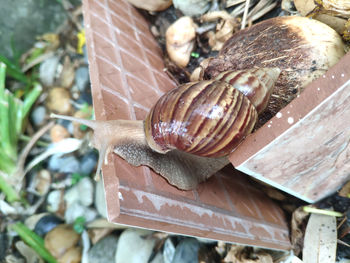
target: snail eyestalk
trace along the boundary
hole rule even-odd
[[[108,154],[113,151],[114,147],[130,144],[141,144],[146,145],[146,144],[143,126],[143,121],[123,120],[114,120],[100,121],[77,118],[70,116],[60,115],[51,113],[50,117],[73,121],[86,125],[94,131],[93,136],[91,143],[93,147],[99,151],[99,159],[97,165],[95,180],[99,180],[99,175],[102,168],[103,163],[107,164]]]

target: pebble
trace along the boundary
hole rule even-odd
[[[69,138],[70,136],[69,132],[68,131],[64,126],[57,124],[50,129],[50,133],[51,141],[55,143],[60,141],[66,138]]]
[[[61,197],[62,193],[61,190],[54,190],[49,193],[47,199],[47,209],[49,212],[53,212],[53,213],[58,211],[60,207],[61,203]]]
[[[58,263],[81,263],[82,251],[80,247],[73,247],[69,249],[62,255],[63,256],[59,258]]]
[[[89,85],[90,81],[89,75],[89,71],[87,67],[79,67],[75,72],[75,84],[80,92],[84,92]]]
[[[185,238],[177,245],[174,257],[172,263],[194,263],[198,262],[198,253],[200,246],[200,244],[198,240],[194,238]]]
[[[89,152],[83,156],[80,162],[80,170],[82,174],[84,174],[89,175],[93,173],[96,167],[97,162],[98,158],[98,154],[94,151],[91,151]]]
[[[91,90],[86,89],[88,90],[81,92],[77,100],[76,101],[77,104],[82,104],[87,103],[88,105],[92,105],[93,100],[92,99]]]
[[[210,0],[173,0],[173,4],[175,8],[179,9],[184,15],[189,16],[196,16],[204,14],[210,7]]]
[[[25,259],[25,262],[28,263],[33,263],[42,262],[39,256],[34,249],[30,247],[22,241],[19,241],[15,243],[15,246],[16,248]]]
[[[55,76],[59,62],[59,57],[55,56],[54,56],[47,59],[40,64],[39,73],[39,77],[42,83],[46,86],[51,86],[54,84]]]
[[[38,194],[42,196],[49,192],[51,181],[51,176],[49,171],[45,169],[43,169],[36,173],[36,174],[32,182],[33,182],[33,186],[35,190]]]
[[[93,203],[94,190],[94,186],[91,179],[89,177],[85,177],[81,179],[80,179],[78,183],[66,191],[65,196],[64,194],[64,199],[66,202],[67,207],[68,207],[74,203],[78,202],[84,206],[88,207],[89,206]]]
[[[49,110],[59,114],[68,114],[72,111],[72,106],[70,100],[70,94],[68,90],[64,88],[60,87],[53,87],[49,92],[47,100],[47,106]]]
[[[95,206],[98,212],[102,217],[107,218],[107,207],[106,203],[105,194],[103,186],[103,182],[104,181],[100,180],[96,183],[95,202]]]
[[[174,257],[175,253],[175,247],[173,243],[170,238],[167,238],[164,244],[163,253],[163,255],[164,263],[171,263]]]
[[[155,245],[155,239],[145,238],[145,236],[152,234],[152,231],[141,229],[128,229],[123,232],[119,238],[115,260],[115,263],[147,263],[152,253],[153,249]]]
[[[38,126],[36,127],[43,125],[45,120],[46,112],[46,108],[43,106],[39,106],[34,108],[31,114],[31,118],[33,125]]]
[[[73,156],[63,156],[60,154],[55,154],[50,157],[48,164],[48,168],[49,170],[61,173],[79,173],[80,171],[80,164],[77,158]]]
[[[72,227],[69,225],[63,224],[65,225],[60,225],[54,228],[54,229],[47,233],[44,240],[45,246],[53,256],[57,258],[61,258],[70,248],[75,247],[80,239],[80,235],[74,231]]]
[[[88,253],[88,258],[90,263],[91,262],[98,263],[113,262],[115,258],[115,254],[117,249],[118,238],[112,235],[110,235],[106,237],[97,242],[90,250]]]
[[[34,232],[40,236],[44,236],[45,235],[57,226],[63,224],[64,222],[64,221],[53,214],[49,214],[40,218],[37,222],[34,228]]]
[[[84,217],[87,223],[93,220],[97,217],[97,213],[96,210],[84,206],[78,202],[74,202],[76,203],[72,203],[66,210],[64,216],[66,223],[72,223],[79,217]]]

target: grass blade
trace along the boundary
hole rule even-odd
[[[13,174],[14,171],[15,173],[16,167],[16,162],[8,157],[6,154],[1,151],[0,152],[0,170],[9,175]]]
[[[15,158],[16,154],[12,146],[11,147],[11,142],[9,124],[9,107],[8,103],[7,96],[5,93],[5,83],[6,69],[6,65],[0,62],[0,121],[1,119],[0,126],[1,142],[2,150],[11,158]]]
[[[20,201],[20,197],[19,195],[10,184],[8,184],[5,178],[0,174],[0,189],[6,196],[7,201],[10,203],[17,201]]]
[[[28,228],[23,224],[23,223],[19,222],[13,225],[12,224],[12,229],[17,232],[21,239],[37,252],[43,259],[50,263],[57,263],[56,259],[51,255],[49,251],[45,248],[43,239]]]
[[[30,110],[32,106],[41,93],[42,91],[42,87],[39,83],[35,82],[34,85],[33,89],[27,94],[23,102],[23,106],[22,113],[23,118],[25,118]]]
[[[7,74],[17,80],[26,84],[29,84],[29,81],[27,77],[21,70],[18,66],[13,63],[8,59],[2,55],[0,53],[0,62],[4,63],[7,67]]]

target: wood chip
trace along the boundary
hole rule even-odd
[[[303,255],[303,263],[330,263],[335,262],[336,258],[337,235],[336,226],[336,219],[334,216],[330,216],[317,214],[311,214],[310,218],[308,222],[305,234],[304,242]]]

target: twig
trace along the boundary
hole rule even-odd
[[[320,214],[325,215],[338,217],[342,217],[343,215],[342,213],[330,210],[320,209],[308,206],[304,206],[303,209],[305,212],[310,213]]]
[[[18,191],[22,186],[22,181],[25,174],[24,173],[24,167],[25,161],[27,157],[33,146],[34,146],[41,136],[43,136],[48,130],[54,126],[54,121],[51,121],[43,127],[35,134],[34,135],[24,148],[19,156],[18,162],[17,165],[17,170],[14,175],[19,181],[18,180],[17,185]]]
[[[248,12],[250,4],[250,0],[246,0],[244,12],[242,21],[241,26],[241,30],[244,29],[246,24]]]
[[[350,247],[350,245],[343,241],[339,239],[337,239],[337,243],[345,246]]]

